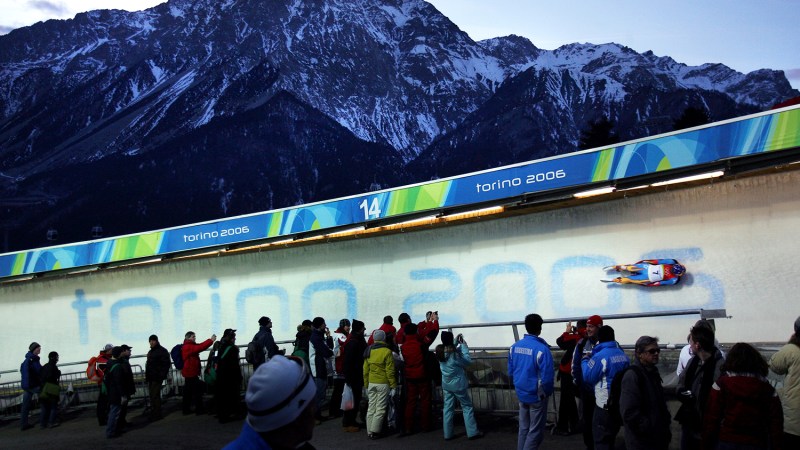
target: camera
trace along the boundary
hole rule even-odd
[[[464,343],[464,341],[463,334],[458,334],[456,338],[456,342],[460,343]]]

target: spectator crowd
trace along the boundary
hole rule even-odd
[[[434,430],[434,421],[440,417],[445,441],[457,438],[455,416],[460,407],[467,439],[483,438],[473,410],[468,372],[473,360],[464,335],[440,329],[438,311],[430,311],[416,324],[406,312],[397,316],[398,328],[390,315],[371,334],[362,320],[344,318],[333,332],[321,316],[298,324],[291,355],[278,348],[272,334],[272,320],[266,316],[258,319],[259,330],[246,347],[244,358],[254,371],[245,385],[236,329],[225,329],[219,341],[214,334],[199,343],[195,332],[186,331],[183,342],[167,350],[156,335],[150,336],[144,376],[149,395],[148,420],[163,419],[161,390],[173,365],[184,378],[181,407],[183,414],[215,414],[221,423],[244,419],[243,431],[226,449],[309,448],[314,426],[340,417],[343,433],[365,432],[367,439],[380,439],[394,430],[401,436]],[[668,449],[673,441],[683,449],[800,449],[800,316],[789,341],[767,361],[755,347],[742,341],[722,352],[711,321],[701,320],[692,325],[675,371],[678,378],[676,392],[665,392],[659,365],[661,349],[657,336],[639,336],[630,359],[617,341],[614,330],[598,314],[568,325],[555,342],[564,353],[556,364],[549,344],[541,337],[544,319],[536,313],[524,318],[526,334],[508,349],[508,374],[519,403],[518,450],[540,448],[547,430],[548,404],[558,380],[560,388],[558,415],[551,433],[565,435],[581,432],[586,449],[613,449],[618,434],[623,431],[626,449]],[[130,359],[132,346],[107,344],[89,361],[85,376],[97,385],[97,419],[109,439],[120,437],[125,430],[128,404],[137,391]],[[51,351],[44,366],[40,359],[42,345],[32,341],[20,367],[22,393],[20,426],[23,431],[35,426],[30,423],[32,401],[38,396],[41,428],[57,427],[61,387],[58,352]],[[767,379],[768,371],[785,376],[783,387],[777,390]],[[666,399],[677,398],[681,406],[671,415]],[[672,421],[680,423],[680,436],[671,436]],[[433,402],[438,386],[441,390],[441,402]],[[204,365],[200,353],[210,350]]]

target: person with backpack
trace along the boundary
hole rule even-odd
[[[154,421],[162,419],[161,400],[161,388],[164,380],[167,378],[171,364],[169,352],[160,344],[157,335],[152,334],[149,338],[149,343],[150,349],[147,354],[145,369],[145,379],[148,385],[150,408],[149,420]]]
[[[196,414],[201,415],[205,413],[203,405],[203,385],[200,379],[201,369],[200,353],[208,349],[215,342],[217,338],[215,334],[198,345],[196,341],[196,334],[192,331],[188,331],[185,335],[185,339],[181,348],[181,355],[182,367],[181,372],[185,381],[183,392],[182,405],[182,411],[184,415],[190,414],[192,405],[194,405]]]
[[[106,428],[106,437],[110,439],[120,437],[122,429],[126,424],[125,417],[128,403],[131,397],[136,391],[132,371],[127,360],[130,356],[130,352],[131,348],[126,345],[114,347],[112,350],[112,359],[108,362],[103,382],[107,392],[109,405],[109,413]]]
[[[236,329],[226,329],[223,334],[218,352],[219,357],[216,363],[216,381],[214,389],[214,398],[219,423],[227,423],[238,414],[240,394],[243,378],[240,363],[239,350],[236,344]]]
[[[89,359],[86,371],[87,377],[90,381],[97,383],[98,389],[98,393],[96,405],[96,416],[100,426],[106,426],[107,424],[109,406],[106,392],[103,385],[104,374],[108,363],[112,356],[113,344],[108,343],[99,351],[98,355]]]
[[[42,429],[58,427],[61,424],[57,421],[58,405],[60,398],[60,387],[59,383],[61,372],[57,366],[59,356],[57,352],[53,351],[48,354],[48,363],[42,367],[41,376],[43,387],[42,391],[39,395],[41,409],[40,416],[40,423]]]
[[[310,349],[310,340],[313,327],[312,320],[305,319],[297,327],[296,339],[293,344],[294,347],[291,355],[299,357],[306,363],[306,368],[310,369],[310,363],[309,359]]]
[[[21,386],[23,390],[23,396],[21,408],[21,421],[20,425],[22,432],[33,427],[28,421],[33,395],[38,394],[41,389],[41,375],[42,367],[40,360],[41,346],[36,342],[32,342],[29,346],[29,351],[26,353],[25,358],[20,367],[21,377]]]
[[[659,361],[660,351],[658,337],[642,336],[635,342],[635,356],[631,365],[622,375],[618,403],[619,413],[625,428],[624,433],[627,450],[668,450],[672,435],[670,430],[671,418],[664,394],[661,377],[657,366]]]
[[[592,433],[595,450],[613,450],[616,437],[619,431],[620,425],[613,417],[608,409],[612,406],[609,403],[612,384],[616,375],[626,369],[630,364],[628,358],[615,339],[615,333],[612,327],[605,325],[598,329],[598,343],[592,350],[592,356],[587,355],[582,358],[582,366],[583,382],[594,387],[595,406],[592,421]]]
[[[554,392],[554,364],[549,345],[540,336],[542,330],[543,320],[539,314],[530,314],[525,317],[525,327],[527,332],[522,339],[514,343],[509,349],[508,362],[508,374],[512,379],[519,403],[519,426],[517,450],[529,450],[538,449],[543,440],[547,418],[548,399]]]
[[[279,349],[272,334],[272,322],[269,317],[263,316],[258,320],[259,330],[254,336],[246,351],[246,358],[249,363],[253,364],[253,371],[255,371],[259,366],[278,354],[283,354],[286,352]]]

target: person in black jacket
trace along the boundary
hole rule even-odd
[[[216,381],[214,391],[214,396],[218,419],[220,423],[226,423],[238,414],[241,387],[243,378],[240,366],[239,350],[236,344],[236,330],[226,329],[223,334],[218,352],[218,357],[216,365]]]
[[[364,322],[353,319],[351,330],[345,342],[343,353],[343,370],[346,384],[350,386],[354,397],[354,409],[343,412],[343,427],[345,432],[356,432],[360,430],[356,420],[362,396],[363,384],[363,373],[364,353],[367,347],[367,343],[364,334],[365,330],[365,326]]]
[[[259,366],[278,354],[284,354],[285,352],[279,349],[272,334],[272,323],[270,317],[262,316],[258,322],[260,329],[253,338],[253,341],[256,342],[256,352],[255,359],[253,363],[253,369],[254,373]]]
[[[148,385],[150,405],[149,421],[154,421],[163,418],[161,406],[161,388],[163,381],[167,378],[171,364],[170,355],[166,348],[160,345],[157,335],[151,335],[149,339],[150,350],[148,351],[145,369],[145,379]]]
[[[40,420],[42,429],[56,427],[60,424],[56,421],[59,399],[59,394],[55,394],[55,397],[47,396],[42,392],[39,397],[41,407]],[[61,372],[57,367],[59,356],[57,352],[53,351],[48,354],[48,363],[42,367],[41,376],[43,385],[49,382],[58,386]]]
[[[635,357],[630,368],[624,373],[621,384],[620,403],[620,411],[625,429],[625,441],[627,450],[668,450],[671,439],[670,425],[672,420],[663,391],[662,382],[657,366],[659,360],[660,350],[657,337],[641,336],[637,341],[635,347]]]
[[[126,423],[125,418],[128,402],[130,398],[135,392],[135,386],[131,368],[128,362],[130,354],[131,347],[125,345],[112,348],[112,360],[108,362],[107,368],[103,380],[108,394],[109,412],[106,429],[106,438],[114,438],[120,436],[120,432]]]

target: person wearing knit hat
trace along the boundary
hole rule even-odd
[[[364,355],[365,359],[363,369],[364,385],[367,389],[368,400],[367,425],[368,438],[373,439],[378,438],[382,432],[383,422],[387,412],[388,399],[393,396],[397,385],[393,354],[386,341],[386,334],[383,330],[379,329],[373,332],[374,343],[368,347]]]
[[[28,418],[33,396],[34,394],[38,393],[42,384],[41,377],[42,366],[40,360],[41,346],[36,342],[32,342],[29,346],[29,351],[26,353],[25,358],[20,368],[21,376],[21,386],[23,390],[23,396],[21,408],[21,419],[20,428],[24,431],[34,426],[28,423]]]
[[[168,350],[160,344],[158,336],[154,334],[149,337],[148,342],[150,349],[147,354],[145,366],[145,380],[148,386],[150,405],[149,421],[153,421],[162,419],[161,400],[161,390],[163,381],[167,378],[171,365],[171,357]]]
[[[253,449],[292,448],[314,449],[308,442],[312,437],[315,423],[316,387],[301,358],[289,356],[276,355],[257,369],[249,380],[245,398],[248,414],[239,437],[227,445],[223,450]]]
[[[364,335],[365,329],[365,323],[359,320],[353,319],[350,333],[344,345],[344,358],[342,369],[346,384],[351,388],[353,395],[353,405],[360,405],[364,383],[363,371],[364,361],[364,354],[367,347],[367,343]],[[360,429],[356,421],[356,417],[358,413],[358,406],[343,412],[342,426],[345,432],[358,432]]]
[[[592,432],[592,423],[596,401],[594,391],[594,386],[583,382],[583,374],[581,362],[584,355],[591,355],[593,347],[598,343],[598,332],[603,323],[602,317],[598,315],[592,315],[586,321],[586,335],[577,342],[573,355],[572,362],[572,374],[574,383],[579,393],[580,403],[582,411],[581,418],[581,427],[585,446],[589,449],[594,449],[594,438]]]
[[[344,346],[351,329],[351,324],[348,319],[344,318],[339,321],[339,327],[332,333],[334,361],[333,362],[333,390],[329,404],[329,418],[341,417],[343,413],[341,409],[342,394],[343,394],[345,382],[343,371],[343,365],[344,359],[343,352]]]
[[[800,448],[800,316],[794,323],[794,332],[787,343],[769,359],[769,368],[778,375],[785,375],[782,389],[778,391],[783,408],[784,425],[783,430],[783,448],[787,449],[794,448]]]
[[[252,338],[251,343],[255,343],[253,358],[252,362],[254,371],[262,364],[277,354],[285,355],[285,350],[280,349],[275,342],[272,332],[273,323],[269,317],[263,316],[258,320],[259,330]]]

